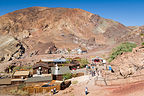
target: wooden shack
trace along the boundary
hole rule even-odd
[[[30,76],[30,72],[28,71],[17,71],[13,74],[12,78],[15,79],[24,79],[29,77]]]
[[[52,67],[48,64],[44,62],[40,62],[36,63],[33,67],[33,74],[38,74],[38,71],[40,71],[40,74],[47,74],[51,73],[51,68],[49,67]]]
[[[52,76],[52,79],[55,80],[63,80],[63,75],[69,73],[71,73],[71,70],[70,72],[69,66],[63,66],[59,67],[58,66],[54,67],[51,67],[52,73],[51,72]]]
[[[5,85],[11,85],[11,78],[7,78],[3,79],[0,79],[0,86]]]
[[[17,85],[22,84],[26,81],[27,77],[26,79],[18,78],[16,79],[11,79],[12,86],[13,85]]]
[[[25,80],[26,84],[27,85],[31,85],[40,83],[44,82],[42,83],[47,83],[52,81],[52,77],[51,76],[47,76],[45,77],[37,77],[27,78],[26,82]]]
[[[29,86],[24,87],[23,90],[27,91],[29,94],[33,94],[42,93],[46,93],[52,91],[50,90],[56,88],[57,92],[58,91],[61,89],[60,86],[61,83],[55,83],[55,80],[54,80],[52,81],[48,84],[40,84]]]
[[[45,84],[40,84],[29,86],[24,87],[23,90],[27,91],[29,94],[32,94],[45,93],[52,91],[50,90],[56,88],[57,91],[62,90],[63,90],[68,87],[70,86],[71,82],[72,81],[64,81],[66,82],[53,80],[49,83]]]
[[[87,53],[87,49],[83,47],[81,47],[82,53]]]

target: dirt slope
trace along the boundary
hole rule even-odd
[[[123,54],[118,56],[118,57],[111,62],[112,67],[113,65],[113,69],[115,72],[115,74],[120,75],[126,78],[126,77],[133,76],[143,75],[144,69],[143,71],[144,67],[143,69],[144,63],[144,57],[143,59],[144,55],[144,46],[142,46],[140,47],[134,48],[132,52],[123,53]]]

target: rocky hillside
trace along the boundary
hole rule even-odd
[[[17,58],[15,59],[19,59],[22,55],[24,52],[25,54],[25,48],[27,47],[25,47],[19,42],[14,38],[10,36],[0,36],[0,61],[7,61]]]
[[[117,41],[122,40],[121,38],[125,36],[130,33],[132,29],[128,28],[121,24],[115,21],[107,19],[105,19],[99,16],[80,9],[60,8],[35,7],[30,7],[32,8],[28,8],[20,10],[15,11],[11,13],[9,13],[0,17],[0,35],[6,36],[10,36],[16,39],[10,42],[18,42],[22,45],[20,46],[25,46],[25,56],[33,54],[42,54],[49,53],[49,49],[55,50],[58,48],[73,48],[71,49],[81,46],[85,47],[88,49],[92,47],[93,48],[97,48],[100,46],[111,45],[116,43]],[[18,52],[17,48],[14,43],[14,45],[14,51],[9,50],[10,56],[14,55],[15,51]],[[1,57],[5,56],[8,52],[3,52],[3,54]],[[7,46],[11,46],[7,43],[5,43],[4,47]],[[9,39],[4,39],[6,40],[2,43],[6,42],[9,42]],[[3,38],[0,38],[0,41],[3,41]],[[3,50],[4,49],[0,49],[2,52]],[[0,45],[1,46],[3,46],[3,44]]]
[[[111,64],[113,68],[115,74],[117,74],[117,76],[121,76],[120,75],[126,78],[127,77],[132,76],[143,75],[144,73],[143,74],[144,70],[144,57],[143,59],[144,55],[144,46],[139,47],[135,48],[134,48],[132,52],[122,53],[124,54],[120,55],[115,59],[111,62]]]
[[[144,42],[144,26],[128,26],[128,28],[132,31],[130,32],[129,33],[125,35],[117,41],[119,41],[119,42],[123,41],[123,42],[127,41],[134,42],[138,44],[142,44],[140,43]]]

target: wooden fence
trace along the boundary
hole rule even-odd
[[[31,86],[23,88],[23,90],[29,92],[27,93],[32,94],[43,93],[50,92],[52,88],[53,90],[55,87],[57,91],[60,90],[60,85],[53,85],[55,86],[46,87],[42,87],[38,86],[30,87]]]
[[[53,90],[55,87],[57,91],[62,90],[70,86],[71,82],[72,81],[58,82],[57,82],[54,80],[50,82],[49,85],[55,85],[53,86],[45,87],[41,87],[42,85],[41,84],[38,86],[27,86],[23,88],[23,90],[28,92],[30,94],[45,93],[50,92],[52,88]]]

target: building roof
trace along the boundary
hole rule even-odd
[[[58,58],[60,59],[55,59],[52,61],[57,62],[64,62],[68,61],[64,58]]]
[[[73,60],[82,59],[80,57],[76,57],[74,58],[73,59]]]
[[[42,59],[39,61],[46,62],[64,62],[68,61],[64,58],[59,58],[57,59]]]
[[[41,59],[42,62],[53,62],[53,59]]]
[[[28,71],[16,71],[13,76],[28,76],[30,72]]]
[[[61,67],[58,67],[58,71],[56,73],[55,69],[56,71],[56,67],[51,67],[51,71],[52,69],[51,73],[55,75],[60,75],[64,74],[71,73],[70,68],[69,70],[69,66],[65,66]]]
[[[41,82],[48,81],[52,80],[52,77],[50,76],[46,76],[48,77],[37,77],[27,78],[26,82]]]
[[[11,84],[11,78],[8,78],[4,79],[0,79],[0,85],[6,85]]]
[[[27,78],[23,79],[19,78],[21,79],[17,78],[15,79],[11,79],[12,82],[23,81],[27,80]]]
[[[87,51],[87,49],[83,47],[81,47],[82,52],[83,51]]]
[[[38,62],[40,63],[35,63],[37,64],[33,65],[33,68],[43,67],[47,68],[51,68],[49,66],[49,64],[42,62]]]

